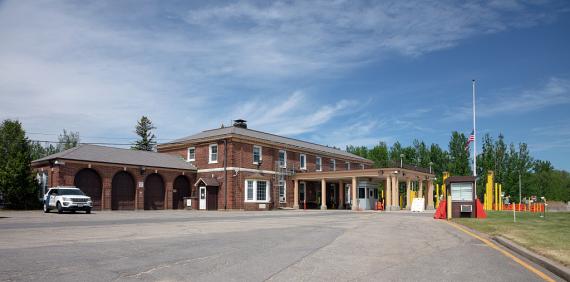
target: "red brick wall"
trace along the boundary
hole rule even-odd
[[[111,210],[112,180],[113,176],[117,173],[124,170],[130,173],[135,181],[136,189],[135,205],[137,209],[144,209],[144,188],[140,188],[138,182],[144,182],[147,176],[155,172],[159,174],[163,179],[165,187],[165,209],[172,209],[172,197],[173,183],[176,178],[184,173],[181,171],[147,168],[142,175],[138,167],[104,164],[91,164],[66,161],[64,165],[57,165],[51,168],[47,166],[34,167],[35,171],[49,171],[48,178],[49,187],[60,186],[73,186],[76,173],[85,168],[90,168],[96,171],[102,179],[102,210]],[[195,194],[195,188],[193,185],[196,180],[196,173],[185,171],[184,174],[190,182],[191,194]]]
[[[218,196],[218,208],[254,210],[259,209],[259,203],[245,203],[244,198],[245,180],[252,176],[254,172],[227,170],[227,203],[225,199],[224,171],[200,172],[197,177],[210,177],[214,176],[218,181],[220,186]],[[227,167],[231,167],[276,172],[276,162],[278,159],[279,147],[256,144],[262,147],[262,164],[259,166],[253,163],[253,150],[254,144],[228,139],[228,145]],[[187,158],[187,147],[195,147],[196,157],[193,163],[199,170],[210,169],[222,169],[224,161],[224,143],[222,139],[215,142],[210,142],[191,144],[179,149],[161,149],[160,152],[176,154],[184,158]],[[275,208],[279,206],[288,207],[293,207],[294,193],[294,184],[292,180],[288,180],[286,184],[286,204],[279,204],[278,195],[278,190],[274,174],[260,172],[256,174],[256,178],[260,176],[269,181],[272,191],[271,196],[275,203],[275,207],[271,204],[266,205],[268,209]],[[301,152],[307,156],[306,167],[308,172],[316,171],[316,155],[312,153],[304,151],[300,151],[286,150],[287,154],[287,166],[299,169],[300,165],[299,161]],[[209,154],[209,144],[218,143],[218,164],[208,164]],[[336,158],[336,171],[342,171],[346,170],[346,159],[342,158]],[[322,156],[322,171],[330,171],[329,162],[331,158]],[[360,163],[351,162],[351,170],[356,170],[361,169]],[[366,168],[372,167],[367,164]]]

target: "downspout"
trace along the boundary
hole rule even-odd
[[[224,139],[224,210],[227,210],[227,186],[228,188],[227,181],[227,139]]]

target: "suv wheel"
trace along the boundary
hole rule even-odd
[[[63,207],[62,207],[60,202],[57,202],[56,206],[58,211],[58,213],[61,213],[59,214],[63,213]]]
[[[43,209],[44,213],[49,213],[50,211],[50,210],[45,202],[43,205]]]
[[[91,209],[89,208],[88,208],[85,210],[86,214],[90,214],[91,213]]]

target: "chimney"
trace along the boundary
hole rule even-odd
[[[234,122],[233,126],[236,127],[247,129],[247,125],[246,120],[240,119],[236,119],[238,120],[234,120]]]

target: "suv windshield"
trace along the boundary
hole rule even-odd
[[[81,195],[81,196],[85,195],[81,190],[77,189],[59,189],[59,195]]]

